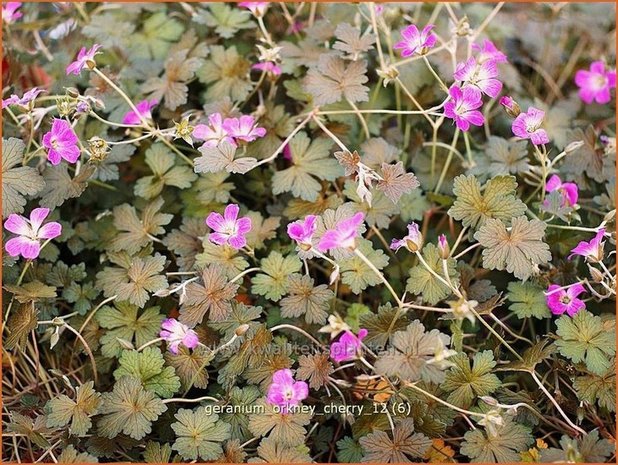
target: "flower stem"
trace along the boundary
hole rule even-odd
[[[403,308],[403,303],[388,281],[384,276],[358,248],[354,248],[354,253],[376,274],[385,285],[392,295],[396,301],[399,308]]]

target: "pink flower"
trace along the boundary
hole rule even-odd
[[[12,94],[9,98],[2,100],[2,109],[10,105],[19,105],[25,108],[28,108],[30,102],[34,101],[38,95],[45,91],[36,87],[35,87],[24,93],[21,98],[15,94]]]
[[[210,213],[206,220],[206,224],[215,232],[209,234],[209,240],[214,243],[220,245],[227,244],[236,249],[240,249],[246,245],[246,239],[245,235],[251,230],[252,225],[250,217],[244,217],[238,218],[239,206],[235,204],[231,204],[225,207],[223,216],[216,212]]]
[[[566,312],[569,316],[573,316],[581,310],[585,308],[585,303],[576,297],[586,290],[580,282],[565,289],[562,289],[557,284],[550,285],[546,294],[546,304],[554,315],[560,315]]]
[[[238,118],[226,118],[223,123],[222,128],[226,130],[231,137],[248,142],[250,142],[262,137],[266,134],[266,129],[257,126],[254,117],[249,115],[243,115]]]
[[[361,340],[366,337],[369,332],[365,329],[360,329],[360,330],[357,336],[347,329],[337,342],[331,343],[330,350],[330,356],[334,361],[338,363],[355,359],[361,350]]]
[[[336,248],[346,248],[353,249],[356,245],[356,237],[358,234],[358,227],[364,222],[364,215],[361,211],[349,218],[338,222],[333,229],[327,230],[322,236],[318,245],[318,249],[322,252]]]
[[[409,57],[416,53],[422,55],[426,53],[428,49],[434,46],[437,40],[436,35],[430,32],[434,27],[434,24],[427,24],[420,33],[416,25],[410,25],[400,31],[403,40],[395,44],[393,48],[396,49],[401,49],[401,57]]]
[[[252,64],[252,69],[254,69],[270,73],[277,76],[281,74],[281,68],[273,62],[269,61],[264,61],[266,62],[260,62],[253,65]]]
[[[545,130],[541,128],[545,113],[541,110],[531,107],[530,106],[527,113],[520,113],[512,123],[512,130],[513,134],[524,139],[530,139],[534,145],[540,145],[549,143],[549,138]]]
[[[62,226],[56,222],[52,222],[42,225],[44,221],[49,214],[50,210],[46,208],[35,208],[30,214],[29,220],[20,215],[14,214],[9,215],[4,225],[5,229],[19,236],[6,241],[5,249],[11,257],[16,257],[20,255],[27,259],[34,259],[38,257],[41,249],[40,244],[41,239],[52,239],[61,235],[62,231]]]
[[[42,139],[43,146],[49,149],[47,157],[50,162],[54,165],[58,165],[62,158],[71,163],[75,163],[80,156],[80,149],[77,144],[78,138],[71,125],[65,120],[55,118],[52,124],[51,130],[45,134]]]
[[[86,65],[87,67],[88,61],[94,61],[95,56],[101,52],[97,52],[102,46],[98,44],[94,44],[88,51],[85,47],[82,47],[78,54],[77,59],[68,65],[66,69],[66,75],[73,74],[78,76]]]
[[[309,250],[312,246],[312,239],[317,227],[317,216],[313,215],[307,215],[303,221],[298,221],[288,224],[287,231],[291,239],[295,240],[300,247],[304,250]]]
[[[489,40],[485,39],[482,47],[477,44],[472,44],[472,49],[477,52],[477,59],[479,63],[483,63],[490,60],[494,61],[497,63],[505,63],[508,61],[507,56],[503,53]]]
[[[269,404],[280,407],[283,413],[287,413],[290,406],[295,406],[308,397],[309,391],[307,383],[303,381],[295,381],[291,370],[287,369],[280,369],[273,374],[271,386],[269,386],[266,398]]]
[[[142,123],[142,119],[152,119],[151,109],[157,105],[157,100],[144,100],[135,105],[137,113],[132,110],[126,113],[123,118],[122,121],[123,124],[134,125],[138,125]]]
[[[227,130],[223,126],[223,119],[221,113],[215,113],[208,116],[209,125],[201,124],[196,125],[192,134],[195,138],[205,141],[204,145],[211,147],[215,147],[220,143],[224,141],[236,146],[234,139],[229,134]]]
[[[462,90],[458,85],[454,85],[448,90],[451,98],[444,106],[444,115],[455,120],[456,126],[462,131],[468,131],[471,125],[480,126],[485,122],[484,117],[481,112],[476,109],[482,106],[481,94],[475,87],[464,87]]]
[[[562,183],[561,179],[556,175],[552,175],[546,184],[546,191],[549,192],[558,191],[562,194],[563,200],[562,204],[563,206],[567,204],[573,206],[577,203],[578,197],[578,188],[576,184],[570,182]]]
[[[22,6],[22,2],[6,2],[2,7],[2,20],[7,24],[11,24],[24,15],[21,12],[17,11]]]
[[[166,341],[167,341],[170,352],[177,354],[179,346],[181,344],[188,348],[193,349],[199,344],[199,339],[197,333],[182,323],[173,318],[168,318],[163,321],[161,325],[162,329],[158,335]]]
[[[595,61],[590,66],[590,70],[578,70],[575,75],[575,83],[580,88],[579,93],[580,98],[586,103],[589,104],[595,101],[600,104],[605,104],[611,101],[610,89],[616,87],[616,70],[605,70],[605,64],[601,61]]]
[[[508,96],[502,96],[499,102],[505,109],[508,115],[515,118],[521,113],[521,109],[517,103],[512,97]]]
[[[243,7],[248,9],[256,16],[263,16],[265,13],[270,2],[239,2],[237,6]]]
[[[406,247],[410,252],[415,252],[421,249],[423,242],[423,237],[419,229],[418,225],[414,222],[407,225],[408,233],[406,236],[401,239],[393,239],[391,243],[390,248],[397,251],[402,247]]]
[[[580,241],[578,245],[570,251],[572,252],[568,258],[570,259],[575,255],[579,255],[584,257],[588,260],[594,262],[599,262],[603,259],[605,242],[603,240],[606,230],[602,227],[597,233],[593,239],[588,242],[584,241]]]
[[[463,82],[463,86],[468,85],[478,88],[480,91],[493,98],[497,97],[502,88],[502,82],[495,78],[499,75],[496,61],[491,60],[487,60],[481,63],[477,61],[473,56],[465,62],[459,63],[454,74],[454,79]]]

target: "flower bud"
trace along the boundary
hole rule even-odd
[[[66,87],[66,92],[69,97],[76,98],[81,95],[80,94],[79,92],[76,88],[72,87],[68,87],[67,89]]]
[[[499,102],[504,108],[507,114],[512,117],[515,118],[521,113],[521,109],[519,105],[509,96],[503,96]]]
[[[568,144],[564,150],[565,154],[570,154],[574,152],[580,148],[584,145],[584,141],[579,140],[581,141],[575,141]]]
[[[594,282],[599,283],[603,282],[604,280],[604,276],[602,272],[596,268],[591,266],[592,265],[588,265],[589,272]]]
[[[385,69],[378,69],[377,73],[383,80],[383,86],[386,87],[389,83],[393,81],[399,76],[399,72],[395,66],[389,66]]]
[[[244,335],[249,329],[251,327],[247,324],[241,324],[235,331],[235,335],[239,337]]]
[[[88,141],[89,145],[89,150],[91,154],[91,159],[95,162],[102,162],[107,156],[109,148],[108,143],[103,139],[95,136]]]
[[[450,247],[447,240],[445,235],[442,233],[439,237],[438,242],[438,248],[440,257],[445,260],[449,258],[450,254]]]

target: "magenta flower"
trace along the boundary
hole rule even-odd
[[[80,149],[78,146],[78,138],[73,129],[70,123],[62,119],[55,118],[52,124],[51,130],[45,134],[42,139],[43,146],[48,149],[47,159],[54,165],[58,165],[62,158],[71,163],[75,163],[80,156]]]
[[[277,76],[281,74],[281,68],[275,63],[270,61],[266,61],[264,62],[260,62],[253,65],[252,64],[252,69],[263,71]]]
[[[137,113],[132,110],[126,113],[123,118],[122,121],[123,124],[134,125],[138,125],[142,123],[142,119],[148,119],[152,118],[151,109],[156,106],[158,102],[154,100],[144,100],[135,105]]]
[[[513,134],[524,139],[530,139],[534,145],[540,145],[549,143],[549,138],[545,130],[541,128],[545,113],[541,110],[531,107],[530,106],[527,113],[520,113],[512,123],[512,130]]]
[[[416,25],[410,25],[400,31],[403,40],[395,44],[393,48],[396,49],[401,49],[401,57],[410,57],[416,53],[422,55],[435,45],[437,38],[431,31],[435,26],[432,24],[427,24],[420,33]]]
[[[238,118],[226,118],[223,122],[223,128],[231,137],[248,142],[250,142],[262,137],[266,134],[266,129],[257,126],[254,117],[249,115],[243,115]]]
[[[472,44],[472,49],[477,52],[477,59],[479,63],[483,63],[490,60],[499,63],[505,63],[508,61],[507,56],[503,53],[489,40],[485,39],[482,47],[477,44]]]
[[[360,329],[358,336],[355,335],[347,329],[337,342],[331,343],[330,350],[330,357],[336,362],[340,363],[340,362],[352,360],[356,358],[360,352],[362,339],[366,337],[369,332],[365,329]]]
[[[449,118],[454,119],[457,127],[462,131],[468,131],[471,125],[480,126],[485,122],[484,117],[481,112],[477,110],[482,104],[481,94],[475,87],[464,87],[462,90],[458,85],[454,85],[448,90],[451,98],[444,106],[444,115]]]
[[[62,226],[56,222],[50,222],[44,225],[42,224],[49,214],[50,210],[46,208],[36,208],[31,211],[29,220],[20,215],[14,214],[9,215],[4,224],[5,229],[19,236],[6,241],[5,249],[11,257],[16,257],[20,255],[27,259],[34,259],[38,257],[40,253],[40,241],[43,239],[52,239],[61,235],[62,231]]]
[[[246,239],[245,235],[251,230],[252,225],[250,217],[244,217],[238,218],[239,206],[235,204],[231,204],[225,207],[223,216],[217,212],[213,212],[209,214],[206,220],[206,224],[215,232],[209,234],[209,240],[218,245],[228,244],[235,249],[240,249],[246,245]]]
[[[23,16],[23,14],[17,10],[21,8],[23,2],[8,2],[2,5],[2,19],[6,24],[10,24],[14,22]]]
[[[101,52],[97,52],[102,46],[98,44],[94,44],[89,50],[86,50],[86,47],[82,47],[78,54],[76,60],[69,64],[66,69],[66,75],[73,74],[78,76],[81,72],[87,65],[89,61],[94,62],[94,57]]]
[[[269,386],[266,398],[269,404],[279,407],[283,413],[287,413],[290,406],[295,406],[308,397],[309,391],[307,383],[303,381],[295,381],[291,370],[287,369],[280,369],[273,374],[271,386]]]
[[[224,141],[236,146],[234,139],[229,134],[227,130],[223,126],[223,119],[221,113],[215,113],[208,116],[209,125],[201,124],[196,125],[192,134],[195,138],[205,141],[204,146],[214,147]]]
[[[423,237],[419,229],[418,224],[414,222],[407,225],[408,233],[406,236],[401,239],[393,239],[390,246],[391,249],[397,251],[402,247],[406,247],[409,251],[414,252],[418,251],[422,247],[423,241]]]
[[[610,102],[611,98],[610,89],[616,88],[616,70],[605,70],[605,64],[601,61],[595,61],[590,66],[590,70],[578,70],[575,75],[575,83],[580,88],[579,93],[580,98],[586,103],[589,104],[595,101],[600,104],[605,104]]]
[[[237,6],[243,7],[248,9],[256,16],[263,16],[265,13],[270,2],[239,2]]]
[[[515,118],[521,113],[521,109],[517,103],[512,97],[508,96],[502,96],[499,102],[504,108],[508,115]]]
[[[441,258],[446,259],[450,256],[450,247],[447,240],[446,236],[443,234],[441,234],[438,239],[438,250]]]
[[[364,222],[364,213],[358,212],[350,218],[338,222],[333,229],[327,230],[322,236],[317,247],[321,252],[325,252],[331,249],[340,248],[354,249],[356,245],[356,237],[358,234],[358,227]]]
[[[599,262],[603,259],[604,253],[604,246],[605,242],[603,240],[606,230],[602,227],[597,233],[593,239],[588,242],[584,241],[580,241],[576,247],[571,250],[572,253],[567,257],[570,259],[575,255],[579,255],[585,257],[587,261]]]
[[[161,325],[162,329],[158,335],[166,341],[167,341],[170,352],[178,355],[178,349],[181,344],[188,348],[193,349],[199,344],[199,339],[197,333],[182,323],[173,318],[168,318],[163,321]]]
[[[27,109],[29,106],[30,102],[34,101],[38,95],[45,91],[36,87],[35,87],[24,93],[21,98],[15,94],[12,94],[9,98],[2,100],[2,109],[10,105],[19,105]]]
[[[302,222],[301,220],[288,224],[287,231],[290,238],[296,241],[299,246],[304,250],[309,250],[312,246],[312,239],[317,227],[317,216],[308,214]]]
[[[499,75],[496,61],[488,60],[481,63],[477,61],[473,56],[465,62],[459,63],[454,74],[454,79],[463,82],[463,86],[469,85],[475,87],[487,95],[493,98],[497,97],[502,88],[502,82],[495,78]]]
[[[562,183],[562,182],[558,175],[552,175],[546,184],[546,191],[548,192],[559,191],[563,198],[562,206],[568,204],[569,206],[573,206],[577,203],[578,197],[578,188],[576,184],[570,182]]]
[[[566,312],[569,316],[573,316],[581,310],[585,308],[585,303],[581,300],[577,298],[580,293],[585,292],[585,289],[581,282],[564,289],[559,286],[554,284],[550,285],[546,293],[546,302],[548,307],[554,315],[560,315]]]

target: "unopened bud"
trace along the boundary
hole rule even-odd
[[[170,289],[162,289],[153,293],[154,296],[161,297],[166,297],[170,295],[172,293],[168,290]]]
[[[378,76],[383,79],[383,86],[386,87],[389,83],[393,81],[399,76],[399,72],[395,66],[389,66],[386,68],[382,68],[377,71]]]
[[[593,281],[597,283],[600,283],[604,281],[604,276],[602,272],[596,268],[591,266],[592,265],[588,265],[589,272]]]
[[[67,87],[69,88],[66,88],[66,93],[69,97],[76,98],[80,95],[79,91],[75,88],[71,87]]]
[[[521,113],[521,109],[518,103],[509,96],[504,96],[500,99],[500,103],[504,108],[507,114],[512,117],[515,118]]]
[[[96,162],[102,162],[107,156],[109,148],[108,143],[103,139],[95,136],[88,141],[89,145],[89,150],[91,154],[91,159]]]
[[[117,337],[116,339],[121,347],[121,348],[129,350],[131,350],[135,349],[134,345],[131,342],[124,339],[120,338]]]
[[[250,326],[247,324],[241,324],[235,331],[235,335],[239,337],[242,336],[249,330]]]
[[[496,399],[490,396],[481,396],[480,399],[487,404],[491,406],[497,406],[498,402]]]
[[[584,141],[579,140],[581,141],[575,141],[568,144],[564,150],[565,154],[570,154],[574,152],[580,148],[584,145]]]
[[[442,233],[439,237],[438,242],[438,248],[440,257],[445,260],[449,258],[450,254],[450,247],[447,240],[445,235]]]

